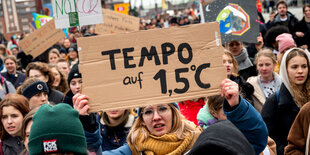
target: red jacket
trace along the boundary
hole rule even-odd
[[[197,115],[199,111],[205,104],[205,102],[203,98],[199,99],[197,102],[190,100],[185,101],[178,103],[178,104],[180,108],[180,112],[184,115],[186,119],[193,122],[198,126],[198,124]]]

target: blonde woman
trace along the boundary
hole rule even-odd
[[[256,67],[258,71],[259,75],[257,76],[251,77],[246,81],[249,82],[254,88],[254,92],[252,96],[254,103],[254,107],[260,112],[267,98],[277,91],[280,87],[282,83],[282,81],[279,75],[274,72],[273,71],[276,65],[276,58],[272,51],[269,49],[264,49],[256,54],[255,61]]]

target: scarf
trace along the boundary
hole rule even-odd
[[[117,124],[111,124],[109,121],[107,114],[104,111],[101,115],[100,123],[102,124],[106,124],[107,126],[111,128],[115,128],[119,126],[125,126],[126,122],[127,123],[129,116],[129,111],[127,110],[125,110],[124,114],[119,119]]]
[[[189,137],[188,135],[185,139],[179,139],[175,133],[167,134],[164,135],[160,137],[155,136],[151,135],[144,141],[142,143],[141,138],[140,136],[134,146],[130,146],[131,150],[137,150],[135,151],[142,152],[146,155],[165,155],[180,155],[186,152],[191,148],[195,141],[193,138],[195,137],[189,132],[188,133]],[[135,152],[133,151],[133,155],[135,155]],[[131,148],[135,147],[134,148],[134,149]]]
[[[237,60],[239,68],[239,71],[250,67],[254,65],[252,63],[248,56],[248,54],[245,48],[243,48],[241,52],[238,56],[235,56],[236,61]]]

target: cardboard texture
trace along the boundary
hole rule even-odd
[[[64,28],[75,27],[76,25],[80,26],[98,24],[103,22],[102,12],[101,1],[97,0],[96,1],[90,0],[52,0],[53,12],[53,13],[55,20],[56,28],[59,29]],[[72,17],[69,15],[74,15],[74,18],[69,18]]]
[[[102,11],[104,22],[103,24],[97,24],[95,30],[96,33],[99,34],[105,34],[118,33],[125,32],[138,31],[139,29],[140,18],[139,18],[132,16],[126,15],[107,9],[103,9]]]
[[[259,35],[259,24],[260,23],[256,22],[258,17],[257,14],[257,9],[252,9],[256,7],[256,0],[250,0],[245,3],[243,0],[211,0],[203,3],[202,7],[203,13],[202,20],[206,22],[215,22],[215,21],[219,22],[220,28],[221,33],[222,43],[225,44],[233,40],[237,40],[242,41],[249,43],[256,43]]]
[[[54,44],[63,38],[65,38],[65,36],[64,32],[60,29],[56,29],[55,27],[55,23],[54,19],[44,25],[39,29],[35,31],[25,38],[20,41],[19,44],[25,53],[28,54],[32,55],[34,58],[38,56]]]
[[[150,30],[99,36],[87,38],[78,38],[79,53],[80,63],[79,68],[83,76],[83,84],[82,93],[89,96],[89,103],[91,112],[103,110],[123,109],[146,106],[147,105],[169,103],[213,95],[220,93],[220,82],[226,78],[226,71],[222,63],[222,57],[224,49],[221,45],[219,27],[218,23],[207,23],[175,28]]]

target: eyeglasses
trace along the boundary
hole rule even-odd
[[[144,119],[149,119],[153,118],[155,111],[156,109],[157,111],[157,112],[160,116],[164,116],[169,112],[170,108],[169,106],[158,106],[157,109],[149,108],[145,108],[141,114],[142,114],[142,117],[146,118]]]
[[[233,43],[229,43],[230,48],[231,47],[236,46],[240,46],[240,43],[238,42],[231,42]]]

